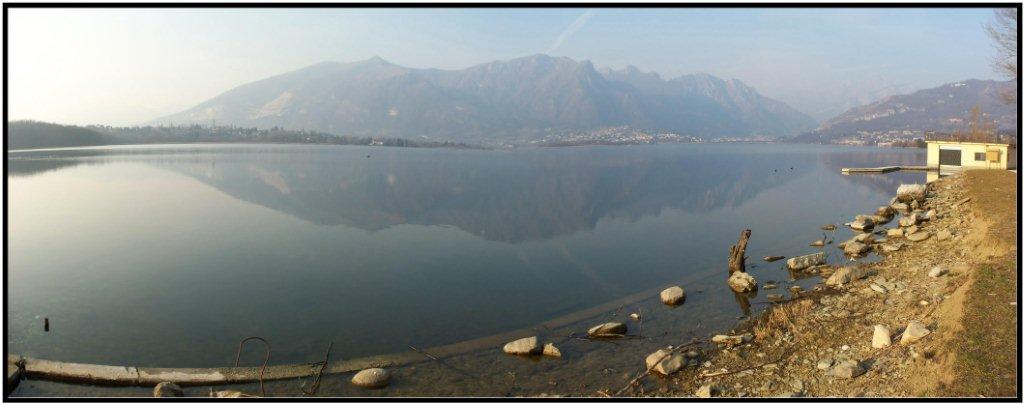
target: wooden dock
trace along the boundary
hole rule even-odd
[[[886,173],[903,170],[906,171],[929,171],[935,169],[925,166],[884,166],[880,167],[856,168],[841,168],[842,174],[867,173]]]

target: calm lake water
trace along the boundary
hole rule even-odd
[[[761,256],[812,254],[809,243],[822,237],[821,225],[844,222],[887,202],[901,182],[924,183],[925,173],[842,176],[840,167],[924,164],[924,150],[760,144],[694,144],[629,147],[535,148],[501,151],[281,145],[182,145],[11,152],[8,157],[8,341],[10,353],[57,360],[145,366],[230,366],[239,339],[256,334],[273,343],[273,363],[319,361],[329,341],[334,343],[333,358],[349,358],[447,344],[531,326],[641,292],[679,284],[688,289],[688,302],[673,314],[732,321],[744,312],[724,283],[728,250],[744,227],[754,230],[748,251],[758,281],[785,278],[781,262],[763,263]],[[845,260],[832,245],[826,248],[833,263]],[[851,236],[843,227],[834,235],[837,242]],[[43,332],[43,317],[50,318],[51,331]]]

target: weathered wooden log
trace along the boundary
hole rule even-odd
[[[747,229],[742,231],[737,244],[730,247],[730,253],[728,261],[729,271],[730,274],[737,272],[745,272],[745,252],[749,238],[751,234],[751,230]]]

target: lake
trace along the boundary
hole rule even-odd
[[[198,367],[231,365],[239,339],[256,334],[273,343],[273,364],[319,361],[330,341],[336,358],[351,358],[461,342],[534,326],[553,319],[582,314],[632,296],[649,300],[663,288],[677,284],[687,289],[687,303],[671,312],[655,304],[649,308],[681,329],[696,323],[727,327],[748,310],[725,285],[727,255],[742,229],[752,229],[748,265],[759,282],[788,279],[781,262],[763,263],[762,255],[794,256],[818,251],[808,244],[822,237],[821,225],[840,224],[887,203],[900,183],[925,183],[924,172],[843,176],[840,167],[925,164],[924,150],[775,144],[675,144],[625,147],[529,148],[509,150],[471,150],[293,145],[169,145],[10,152],[8,156],[8,348],[11,353],[54,360],[138,366]],[[826,248],[833,263],[847,260],[832,244]],[[842,225],[834,236],[838,243],[852,235]],[[50,318],[50,331],[43,331],[43,318]],[[818,280],[789,280],[811,286]]]

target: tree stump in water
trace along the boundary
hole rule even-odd
[[[730,247],[730,253],[728,261],[729,270],[729,274],[732,274],[738,271],[741,272],[745,272],[745,252],[748,240],[751,234],[751,230],[747,229],[742,231],[737,244]]]

